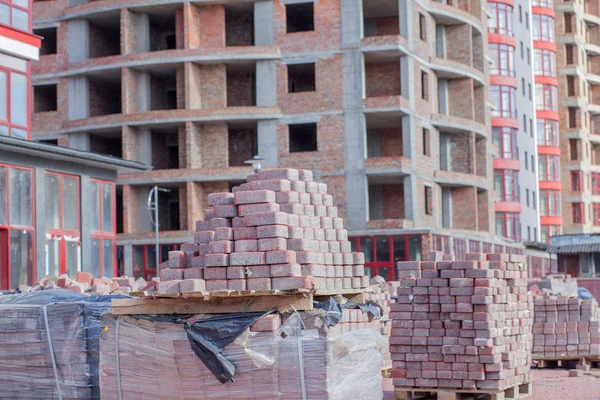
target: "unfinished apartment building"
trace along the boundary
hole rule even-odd
[[[557,39],[558,88],[560,101],[560,146],[562,153],[560,166],[563,195],[563,231],[568,234],[585,233],[600,233],[600,2],[579,0],[574,2],[560,1],[555,2],[556,17],[555,22],[555,31]]]
[[[153,171],[119,176],[117,193],[119,266],[125,273],[150,276],[156,268],[152,225],[146,205],[148,191],[154,184],[171,191],[159,194],[161,255],[191,239],[196,220],[203,218],[208,193],[228,190],[252,171],[244,162],[257,154],[264,158],[266,167],[308,168],[314,171],[317,179],[327,184],[348,227],[356,249],[365,252],[368,273],[392,278],[396,261],[417,259],[432,248],[461,256],[470,251],[501,251],[506,244],[494,236],[490,109],[488,100],[487,15],[480,0],[441,1],[417,0],[325,0],[197,1],[193,2],[101,0],[54,0],[34,2],[34,29],[45,38],[39,62],[33,65],[34,100],[33,138],[152,164]]]

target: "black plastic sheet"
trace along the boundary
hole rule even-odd
[[[335,301],[333,297],[330,297],[328,300],[315,304],[315,308],[327,311],[323,318],[325,324],[328,328],[337,325],[341,321],[342,317],[342,307]]]
[[[188,339],[194,352],[221,383],[234,382],[235,366],[226,358],[222,354],[223,349],[230,344],[256,321],[262,317],[269,315],[275,312],[275,308],[265,313],[242,313],[217,316],[191,323],[185,323],[184,328],[186,331]]]
[[[50,290],[42,290],[28,293],[4,295],[0,296],[0,304],[11,304],[34,305],[45,305],[53,303],[68,302],[78,302],[82,301],[92,303],[109,303],[113,299],[129,298],[129,296],[119,295],[98,295],[90,296],[65,289],[54,289]]]
[[[367,301],[367,304],[357,304],[352,302],[348,302],[342,305],[342,308],[351,309],[360,309],[364,313],[370,313],[370,320],[375,319],[380,319],[383,314],[383,310],[380,305],[372,301]]]
[[[583,287],[579,287],[578,290],[578,298],[582,300],[595,300],[595,299],[591,293],[590,294],[589,290]]]

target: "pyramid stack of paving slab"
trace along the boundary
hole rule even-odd
[[[537,296],[534,301],[533,350],[533,359],[575,357],[591,357],[595,358],[600,357],[600,309],[596,300],[582,300],[575,297],[559,296]]]
[[[360,289],[368,286],[369,280],[364,274],[364,257],[362,253],[352,252],[347,232],[325,184],[314,182],[312,172],[307,170],[280,169],[259,172],[248,177],[247,182],[233,188],[232,193],[210,193],[207,198],[210,209],[205,211],[205,220],[197,222],[194,243],[182,245],[180,251],[170,252],[168,262],[162,265],[158,292],[162,294],[188,292],[231,290],[311,289],[330,290]]]
[[[441,253],[433,253],[428,262],[398,262],[398,274],[401,279],[401,285],[398,289],[398,303],[392,306],[392,333],[390,344],[393,362],[392,376],[396,388],[442,388],[450,390],[475,389],[491,392],[498,391],[531,381],[530,369],[532,340],[532,298],[527,292],[527,271],[524,255],[468,253],[465,261],[444,261]]]

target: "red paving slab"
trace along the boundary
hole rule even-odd
[[[587,372],[582,372],[582,375],[578,377],[568,377],[569,373],[567,369],[551,369],[535,370],[532,371],[534,377],[533,396],[529,397],[528,400],[600,400],[600,369],[593,369]],[[394,400],[392,379],[383,379],[383,385],[384,395],[383,400]]]

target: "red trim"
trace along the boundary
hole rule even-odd
[[[532,6],[532,14],[544,15],[552,17],[554,20],[555,16],[555,13],[553,9],[544,7]]]
[[[514,7],[514,0],[489,0],[488,3],[494,2],[496,3],[500,3],[508,5],[512,7]]]
[[[0,36],[6,37],[17,41],[37,47],[38,49],[41,48],[42,38],[38,36],[16,29],[12,27],[0,24]],[[31,12],[29,20],[31,24]]]
[[[497,201],[499,202],[495,202],[495,212],[507,212],[520,213],[522,210],[522,206],[519,202]]]
[[[535,78],[535,83],[540,84],[545,84],[554,86],[558,86],[558,81],[556,77],[550,76],[546,76],[536,75]]]
[[[520,161],[518,160],[499,158],[501,159],[494,159],[493,162],[493,168],[496,169],[516,170],[520,170]]]
[[[562,225],[563,222],[562,217],[558,216],[544,216],[540,217],[540,224],[543,225]]]
[[[556,121],[560,121],[558,112],[550,111],[536,111],[536,117],[539,119],[547,119]]]
[[[92,231],[91,233],[92,239],[98,239],[100,244],[100,259],[97,261],[100,263],[99,267],[100,275],[105,276],[104,265],[104,252],[103,250],[104,240],[111,240],[113,243],[112,247],[113,251],[113,276],[117,276],[118,271],[117,270],[116,237],[116,186],[114,182],[96,179],[91,179],[91,183],[98,183],[98,197],[99,213],[99,231]],[[112,232],[105,232],[103,225],[103,190],[105,185],[110,186],[112,195],[111,203],[112,213]]]
[[[495,75],[490,75],[490,84],[495,85],[510,86],[516,88],[518,87],[517,79],[514,77],[503,76]]]
[[[556,190],[561,191],[562,189],[561,182],[549,181],[539,181],[539,189],[542,190]]]
[[[543,41],[539,41],[533,40],[534,48],[540,49],[544,49],[552,51],[556,53],[557,49],[556,43]]]
[[[492,33],[488,33],[488,42],[490,43],[505,44],[516,48],[516,40],[514,36],[509,35]]]
[[[538,154],[547,154],[560,156],[560,154],[561,152],[559,147],[549,146],[538,146]]]
[[[517,119],[512,118],[492,117],[491,119],[491,123],[493,127],[510,127],[512,128],[519,129],[519,120]]]

